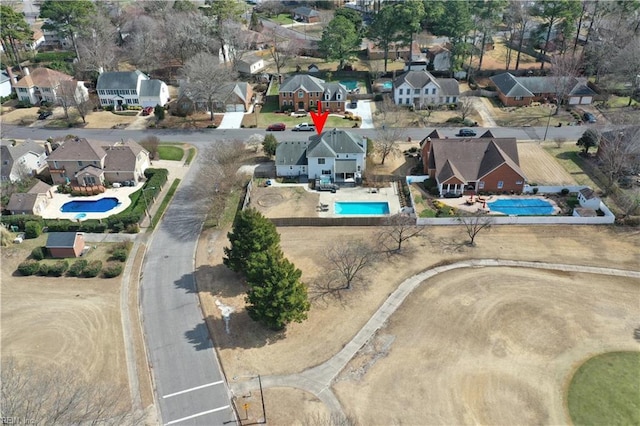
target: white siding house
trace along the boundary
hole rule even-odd
[[[410,71],[396,78],[393,83],[394,102],[398,105],[403,105],[408,106],[412,105],[416,108],[424,108],[431,105],[453,104],[458,102],[459,90],[458,82],[454,79],[437,79],[426,71]]]
[[[113,105],[117,110],[124,105],[131,106],[153,107],[159,104],[163,106],[168,102],[169,98],[168,88],[166,84],[159,80],[150,80],[148,76],[138,70],[130,72],[106,72],[99,75],[96,87],[100,101],[102,107]]]

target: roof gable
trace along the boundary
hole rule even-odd
[[[74,246],[75,241],[78,234],[74,232],[49,232],[48,235],[47,242],[45,246],[47,248],[70,248]]]
[[[276,152],[276,165],[307,165],[307,158],[306,154],[309,143],[308,141],[296,141],[294,142],[282,142],[277,145]]]
[[[144,74],[141,71],[137,70],[136,71],[126,72],[107,72],[100,74],[97,81],[96,90],[103,90],[107,89],[111,90],[137,90],[138,79],[140,77],[144,80],[149,80],[149,77]]]
[[[29,88],[36,86],[49,88],[58,86],[61,81],[73,80],[73,77],[58,71],[53,70],[46,68],[35,68],[27,75],[26,75],[15,84],[14,87]]]
[[[310,142],[307,151],[307,157],[317,157],[322,158],[335,157],[339,154],[357,154],[366,153],[366,144],[361,137],[350,132],[335,129],[326,131],[319,135],[314,135],[309,138]]]
[[[286,79],[280,87],[279,92],[294,92],[300,89],[302,89],[308,92],[323,92],[325,85],[325,81],[316,77],[311,76],[304,74],[297,74]]]
[[[71,138],[65,140],[62,144],[49,155],[48,160],[51,161],[101,161],[106,155],[106,153],[99,142],[94,141],[90,141],[85,138]]]

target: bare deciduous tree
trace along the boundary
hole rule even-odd
[[[362,240],[355,240],[351,241],[341,241],[336,243],[327,250],[325,254],[325,258],[329,264],[328,270],[340,276],[344,284],[343,289],[350,290],[355,282],[361,279],[362,273],[373,265],[377,258],[377,254],[371,246]]]
[[[579,75],[580,62],[576,58],[566,55],[554,55],[550,61],[552,66],[551,73],[552,82],[557,106],[554,114],[558,114],[561,106],[565,101],[568,95],[575,85],[576,83],[575,77]]]
[[[385,125],[376,132],[377,136],[374,142],[374,148],[376,152],[381,158],[381,164],[383,165],[388,156],[394,157],[400,154],[400,150],[398,146],[399,142],[404,139],[405,133],[404,128],[394,127],[390,127]]]
[[[277,0],[268,0],[260,3],[260,10],[264,12],[268,16],[266,17],[271,17],[276,16],[281,13],[285,10],[284,5],[281,1]]]
[[[145,137],[140,141],[140,145],[149,152],[151,159],[155,159],[158,153],[158,149],[160,141],[159,137],[152,135],[150,135]]]
[[[146,15],[142,15],[133,19],[129,19],[122,27],[121,32],[127,34],[125,41],[125,48],[129,53],[132,62],[140,69],[147,72],[158,67],[161,61],[166,43],[166,39],[164,29],[163,22]]]
[[[219,63],[218,58],[210,53],[203,52],[197,54],[186,63],[182,70],[182,74],[185,80],[184,91],[194,103],[205,103],[210,113],[211,122],[214,120],[214,110],[217,103],[224,101],[223,97],[227,95],[225,87],[234,77],[233,71],[228,67]]]
[[[461,96],[458,103],[457,107],[461,117],[463,121],[472,113],[475,111],[473,103],[473,98],[465,96]]]
[[[382,125],[385,129],[389,125],[400,127],[401,119],[405,114],[405,110],[400,106],[395,104],[392,97],[388,96],[383,96],[383,100],[376,103],[376,109],[375,114],[381,118]]]
[[[97,15],[90,21],[88,30],[79,37],[77,41],[81,59],[77,65],[77,69],[84,71],[108,71],[116,69],[119,61],[120,50],[117,45],[118,35],[118,30],[111,22],[107,14],[103,7],[97,7]]]
[[[416,226],[416,219],[405,215],[396,214],[387,218],[385,225],[379,233],[379,241],[382,246],[387,247],[388,250],[393,252],[400,253],[402,249],[402,244],[411,239],[418,236],[424,231],[424,226]],[[393,247],[389,246],[393,243]]]
[[[1,376],[1,401],[3,418],[11,418],[35,421],[39,424],[48,425],[91,424],[112,425],[133,425],[142,422],[142,415],[132,413],[130,402],[120,388],[104,384],[87,382],[74,366],[69,365],[53,370],[38,368],[32,364],[19,364],[14,357],[3,357]]]
[[[208,51],[210,42],[208,33],[210,24],[208,19],[198,12],[187,12],[177,13],[173,10],[172,13],[167,13],[165,20],[165,30],[172,36],[167,38],[167,42],[164,51],[167,60],[176,59],[182,66],[188,60],[198,53]]]
[[[599,167],[606,179],[604,183],[607,189],[611,188],[618,178],[628,174],[637,174],[640,170],[640,165],[637,160],[640,159],[640,126],[633,126],[619,131],[612,131],[604,133],[600,139],[597,156],[599,161]]]
[[[475,246],[475,238],[481,231],[490,229],[493,223],[493,219],[487,215],[479,215],[469,216],[458,214],[456,220],[464,227],[465,231],[470,238],[469,245],[471,246]]]
[[[277,33],[276,28],[270,28],[264,32],[269,41],[270,47],[269,52],[276,68],[276,73],[280,74],[281,69],[290,59],[298,53],[297,46],[295,42]]]

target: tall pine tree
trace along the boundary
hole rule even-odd
[[[232,246],[224,248],[225,257],[223,259],[224,265],[236,272],[246,273],[251,256],[279,246],[280,237],[276,230],[275,225],[255,209],[246,209],[237,215],[232,232],[227,235]]]

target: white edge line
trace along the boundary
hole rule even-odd
[[[225,406],[210,410],[199,413],[186,417],[171,421],[165,424],[165,426],[174,424],[187,420],[208,414],[226,409],[230,407],[231,406],[227,405]]]
[[[221,380],[220,381],[214,382],[184,390],[166,395],[163,396],[163,399],[190,392],[193,391],[208,387],[224,383],[224,382],[225,381]]]

